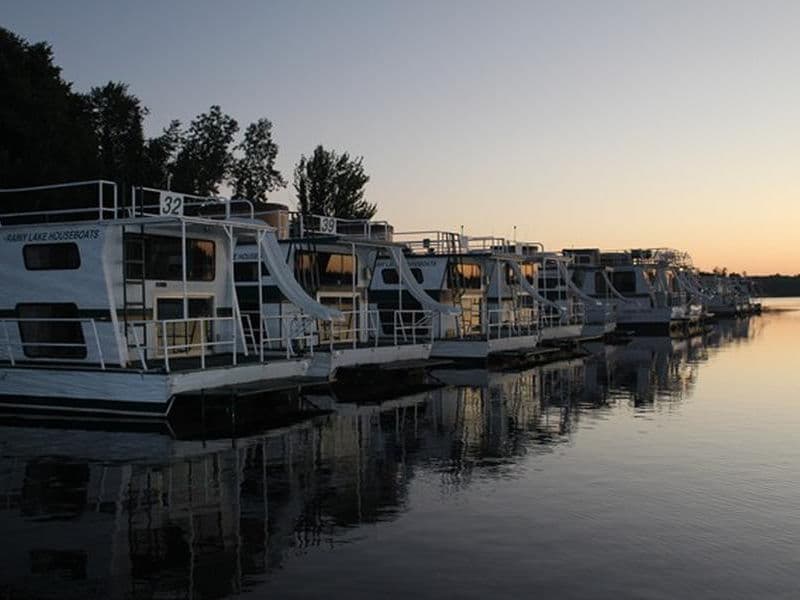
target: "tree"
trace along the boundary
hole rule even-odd
[[[168,127],[164,129],[160,136],[147,140],[144,149],[141,179],[142,185],[166,190],[170,185],[169,178],[174,169],[176,156],[183,140],[183,134],[179,120],[173,120]]]
[[[105,86],[92,88],[87,97],[91,110],[93,130],[98,144],[97,152],[100,168],[100,177],[120,183],[124,187],[133,183],[141,183],[145,146],[143,130],[143,119],[148,112],[137,97],[130,93],[128,85],[121,82],[108,82]]]
[[[371,219],[377,211],[377,205],[368,203],[364,198],[364,187],[370,178],[364,171],[362,157],[351,159],[348,153],[338,154],[334,151],[325,149],[319,144],[309,158],[302,156],[294,171],[294,185],[298,200],[300,211],[304,214],[317,214],[352,219]]]
[[[214,195],[218,193],[218,185],[229,175],[234,159],[229,149],[239,125],[235,119],[223,113],[218,105],[210,106],[209,112],[197,116],[191,123],[175,160],[173,185],[174,189],[200,195]]]
[[[244,198],[255,200],[266,201],[269,193],[285,187],[286,183],[281,174],[274,166],[279,146],[272,140],[272,123],[265,117],[248,126],[245,132],[244,139],[236,148],[243,156],[235,159],[231,171],[234,197]]]
[[[46,43],[31,44],[7,29],[0,28],[0,122],[0,187],[27,186],[92,178],[97,176],[96,149],[89,107],[85,97],[72,91],[71,84],[62,79],[60,68],[53,64],[52,48]]]

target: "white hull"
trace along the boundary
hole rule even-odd
[[[487,359],[491,354],[500,352],[535,349],[538,345],[539,335],[517,336],[505,338],[488,340],[470,340],[466,339],[446,340],[436,340],[431,351],[432,358],[477,359]]]
[[[118,414],[163,414],[174,395],[222,387],[303,376],[308,372],[308,360],[283,360],[262,364],[252,364],[192,370],[168,373],[121,370],[81,370],[75,369],[8,367],[0,368],[0,405],[18,407],[23,406],[51,410],[104,412]]]
[[[307,373],[308,376],[329,379],[334,377],[338,369],[383,364],[390,364],[395,362],[415,360],[426,360],[431,356],[432,344],[408,344],[408,345],[337,349],[332,352],[316,352]]]
[[[541,339],[544,341],[551,341],[567,339],[578,338],[581,336],[583,325],[579,324],[568,325],[545,327],[541,330]]]

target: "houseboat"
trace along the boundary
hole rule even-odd
[[[538,266],[537,293],[542,299],[540,303],[541,309],[540,321],[542,343],[555,344],[579,340],[582,336],[585,324],[585,302],[581,297],[580,290],[572,283],[568,268],[571,259],[558,253],[546,251],[541,246],[538,252],[528,255],[527,260],[532,261]]]
[[[584,319],[581,335],[581,339],[594,339],[603,337],[613,332],[617,327],[616,310],[616,304],[613,294],[614,290],[609,280],[609,269],[601,264],[599,249],[564,249],[561,254],[570,260],[566,266],[568,273],[568,283],[570,288],[580,299],[583,303],[584,309]]]
[[[685,254],[669,249],[634,249],[621,251],[604,252],[600,254],[601,265],[611,269],[611,289],[622,298],[617,303],[617,323],[620,330],[638,334],[683,336],[698,333],[702,330],[703,306],[689,299],[680,272],[685,268]]]
[[[107,180],[1,191],[0,196],[0,261],[3,276],[0,297],[0,402],[8,406],[33,406],[43,410],[167,414],[175,395],[218,387],[306,376],[311,361],[306,357],[270,351],[274,345],[286,346],[293,333],[282,330],[282,340],[254,339],[248,331],[236,296],[233,259],[237,239],[255,239],[263,250],[262,259],[285,296],[297,302],[316,318],[334,322],[341,314],[309,298],[279,254],[275,228],[253,219],[232,218],[231,204],[165,191],[134,187],[122,202],[116,185]]]
[[[455,313],[454,307],[440,304],[431,298],[416,284],[406,263],[401,246],[392,242],[392,226],[385,222],[346,219],[290,212],[286,207],[274,207],[258,216],[278,225],[280,261],[286,264],[305,291],[316,303],[337,311],[342,317],[335,321],[306,314],[300,305],[285,296],[252,240],[239,242],[235,251],[235,267],[238,297],[242,312],[254,323],[260,322],[256,336],[288,342],[291,354],[308,356],[311,361],[308,376],[334,378],[339,369],[383,365],[395,368],[418,363],[429,358],[432,347],[434,314]],[[413,297],[414,304],[387,306],[376,303],[370,294],[370,286],[375,274],[375,263],[382,255],[390,266],[378,276],[395,277],[399,292]]]
[[[504,240],[496,238],[471,238],[451,232],[431,231],[394,233],[394,241],[403,244],[407,268],[405,273],[399,273],[396,266],[397,258],[382,252],[378,257],[369,291],[371,300],[382,316],[396,310],[421,309],[419,299],[403,290],[404,281],[417,286],[440,305],[449,308],[437,311],[433,316],[433,345],[431,356],[438,358],[484,360],[500,353],[535,349],[539,342],[538,306],[524,300],[534,288],[535,266],[527,262]],[[381,325],[385,332],[391,332],[393,324],[382,318]]]

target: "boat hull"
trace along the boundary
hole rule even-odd
[[[301,359],[173,372],[139,371],[121,369],[115,370],[91,370],[17,366],[0,368],[0,405],[15,408],[26,408],[58,412],[164,415],[168,410],[175,395],[223,387],[304,376],[308,370],[309,360]]]

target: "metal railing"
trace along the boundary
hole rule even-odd
[[[231,364],[236,366],[238,359],[238,344],[242,341],[237,334],[239,325],[234,317],[199,317],[195,318],[128,321],[126,335],[129,349],[135,349],[143,368],[147,371],[147,363],[145,358],[150,353],[162,361],[166,372],[171,372],[171,360],[191,357],[200,359],[200,369],[205,369],[207,360],[210,355],[219,354],[218,349],[228,347],[231,357]],[[223,339],[215,339],[220,333],[215,325],[230,322],[230,336]],[[145,337],[151,341],[145,346],[141,342],[135,328],[149,328],[152,332]],[[249,354],[246,343],[243,343],[245,357]],[[133,329],[133,336],[127,335]]]
[[[289,211],[292,229],[292,234],[302,238],[309,234],[324,235],[340,235],[346,237],[351,237],[392,241],[393,231],[391,224],[387,221],[375,221],[367,219],[351,219],[315,214],[304,214],[298,211]],[[268,211],[266,212],[258,212],[259,216],[265,216],[279,211]]]
[[[131,188],[131,205],[126,208],[126,216],[131,217],[137,216],[137,211],[144,216],[161,216],[161,209],[160,198],[162,193],[170,193],[182,200],[182,214],[188,216],[195,216],[213,219],[218,218],[229,219],[236,216],[248,218],[252,221],[255,217],[255,211],[253,203],[249,200],[243,199],[231,199],[213,196],[201,196],[147,187],[135,186]],[[145,193],[155,197],[155,202],[145,203]],[[203,209],[218,208],[216,214],[213,210],[211,214],[203,213]],[[236,210],[239,205],[245,210]],[[140,200],[137,205],[137,194]]]
[[[402,344],[433,343],[434,332],[432,311],[422,310],[395,310],[393,313],[393,327],[394,345],[397,346]]]
[[[394,241],[405,245],[413,254],[460,254],[464,252],[466,247],[463,236],[456,233],[451,232],[431,230],[427,231],[394,232]]]
[[[96,220],[112,219],[116,217],[118,209],[118,200],[117,187],[115,183],[107,180],[90,180],[88,181],[72,182],[61,184],[16,188],[0,189],[0,194],[22,194],[53,191],[72,188],[97,186],[97,206],[89,206],[69,208],[50,209],[9,213],[0,214],[0,224],[5,220],[19,219],[26,223],[25,219],[65,215],[96,215]],[[106,206],[106,197],[104,191],[104,186],[111,186],[112,196],[112,206]]]
[[[0,329],[3,333],[3,338],[0,342],[0,347],[4,350],[11,365],[15,367],[16,361],[13,350],[22,350],[26,361],[61,363],[87,363],[89,354],[84,325],[88,325],[89,330],[101,369],[106,370],[106,362],[99,336],[96,321],[92,319],[78,318],[16,318],[14,319],[0,319]],[[76,323],[81,325],[81,334],[84,340],[80,342],[55,342],[51,341],[35,342],[23,342],[20,324],[24,323],[36,324],[47,323]],[[82,357],[58,356],[30,356],[25,352],[25,348],[71,348],[83,350],[86,354]],[[8,327],[10,324],[15,325],[20,334],[20,341],[12,340]]]
[[[320,320],[301,313],[289,315],[269,315],[262,318],[261,337],[257,339],[255,333],[257,328],[248,324],[251,316],[257,318],[257,313],[244,314],[246,337],[253,339],[253,352],[258,353],[258,343],[263,344],[264,350],[285,352],[288,358],[308,354],[312,355],[322,347],[331,352],[347,347],[355,349],[361,346],[378,347],[387,337],[383,335],[381,314],[390,319],[393,326],[393,334],[389,339],[397,346],[410,343],[414,344],[433,338],[433,317],[431,311],[419,310],[392,310],[390,316],[377,309],[360,311],[343,311],[343,319],[336,321]],[[248,336],[247,329],[253,333]]]
[[[346,344],[355,349],[359,343],[366,343],[377,347],[380,339],[380,321],[379,310],[372,310],[362,311],[342,311],[343,319],[336,321],[319,321],[320,341],[326,342],[332,352],[335,344]]]
[[[539,324],[538,311],[533,308],[505,307],[501,308],[488,310],[488,318],[487,335],[488,339],[497,339],[537,335],[539,331]]]

